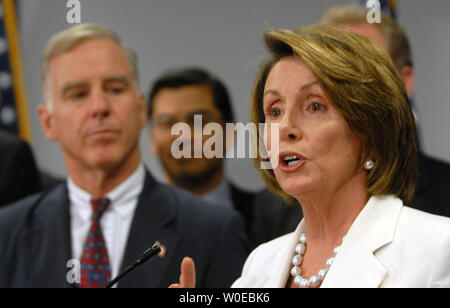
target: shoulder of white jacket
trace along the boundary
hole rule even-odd
[[[401,219],[408,221],[416,230],[420,230],[427,233],[436,233],[441,238],[450,237],[450,218],[443,216],[436,215],[425,212],[405,206],[404,205],[401,215]]]

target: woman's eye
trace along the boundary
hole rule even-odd
[[[311,106],[311,110],[314,112],[321,111],[325,108],[324,107],[322,104],[315,102],[317,103],[312,103]]]
[[[281,116],[282,112],[281,110],[277,108],[273,108],[271,111],[271,116],[276,118],[277,117]]]

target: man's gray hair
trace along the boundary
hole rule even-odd
[[[381,32],[387,44],[388,53],[389,53],[398,71],[400,71],[406,66],[413,66],[413,60],[411,48],[408,38],[405,31],[395,20],[385,13],[381,13],[381,23],[377,23],[371,24]],[[325,24],[334,24],[353,25],[363,23],[367,23],[367,14],[369,13],[370,9],[357,4],[350,4],[346,5],[340,5],[329,8],[323,15],[318,23]]]
[[[49,66],[52,59],[73,49],[80,44],[90,39],[102,38],[110,40],[118,45],[125,53],[132,77],[134,78],[137,90],[139,87],[139,74],[137,64],[137,54],[132,48],[124,44],[116,33],[106,28],[96,24],[90,23],[77,25],[56,34],[50,39],[43,54],[41,61],[41,79],[44,91],[44,96],[47,106],[51,111],[52,107],[48,80]]]

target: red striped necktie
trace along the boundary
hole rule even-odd
[[[83,247],[83,251],[81,261],[81,288],[101,288],[106,286],[111,279],[111,268],[107,249],[100,224],[100,220],[103,215],[111,203],[109,199],[105,198],[97,199],[91,201],[93,211],[92,222],[87,238]]]

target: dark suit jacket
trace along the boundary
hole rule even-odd
[[[250,231],[252,227],[254,212],[254,208],[253,201],[256,194],[241,189],[234,185],[230,183],[231,191],[231,195],[234,208],[237,212],[239,212],[244,220],[247,232],[251,232]]]
[[[21,199],[29,195],[39,192],[41,188],[38,171],[36,165],[30,146],[27,143],[16,137],[7,133],[0,131],[0,206],[6,205]]]
[[[137,259],[141,254],[157,240],[167,248],[164,258],[157,257],[129,274],[119,283],[119,287],[166,287],[179,280],[181,260],[186,256],[192,257],[196,263],[197,287],[229,287],[235,279],[239,277],[246,257],[245,233],[242,220],[235,212],[209,206],[189,193],[157,182],[151,175],[147,173],[143,191],[136,209],[123,259],[122,270]],[[72,259],[71,246],[71,234],[68,193],[65,183],[45,194],[28,198],[14,205],[0,210],[0,287],[69,287],[66,276],[70,269],[66,267],[68,260]]]
[[[450,217],[450,164],[438,160],[428,156],[423,153],[419,153],[418,158],[418,177],[415,194],[412,200],[406,204],[409,206],[433,214]]]
[[[253,249],[262,244],[289,233],[294,232],[303,217],[301,206],[298,204],[289,204],[282,199],[281,197],[274,194],[267,189],[264,189],[255,195],[254,202],[254,215],[252,229],[249,236],[249,242],[252,246],[249,248]]]

